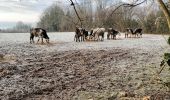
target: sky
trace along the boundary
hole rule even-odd
[[[17,22],[21,21],[28,24],[34,25],[38,22],[42,12],[48,7],[54,3],[56,2],[59,3],[63,3],[59,1],[64,1],[62,0],[0,0],[0,29],[12,28]]]
[[[29,24],[35,27],[37,22],[38,22],[43,11],[47,8],[54,3],[60,3],[64,5],[64,4],[68,3],[69,6],[70,4],[71,3],[66,0],[0,0],[0,29],[4,29],[11,28],[15,26],[17,22],[21,21],[27,24]],[[130,0],[121,0],[126,2],[128,1],[132,1]]]

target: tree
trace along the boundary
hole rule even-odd
[[[37,25],[38,26],[48,30],[49,31],[61,31],[62,25],[61,27],[62,23],[64,14],[64,12],[58,5],[54,4],[53,5],[49,7],[49,8],[44,11],[40,19],[40,20]]]
[[[164,4],[163,0],[157,0],[158,3],[166,18],[169,28],[170,31],[170,13],[168,9],[168,7],[166,7],[165,2]],[[170,0],[169,1],[170,3]]]
[[[20,21],[18,22],[17,22],[16,26],[14,26],[12,30],[15,32],[29,32],[31,27],[31,26]]]

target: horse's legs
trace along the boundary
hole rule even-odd
[[[74,41],[76,41],[77,43],[76,38],[76,34],[74,37]]]
[[[110,39],[110,35],[112,34],[108,33],[107,36],[108,41]]]
[[[30,38],[30,43],[34,43],[34,35],[31,35]]]
[[[78,40],[78,38],[76,36],[75,39],[76,43]]]
[[[97,37],[97,41],[101,40],[100,39],[99,34]]]
[[[80,36],[77,38],[78,40],[79,43],[81,38]]]
[[[104,41],[104,33],[102,36],[102,41]]]
[[[79,36],[77,35],[75,35],[75,41],[78,42],[79,42]]]
[[[125,38],[128,38],[128,33],[125,33]]]
[[[77,41],[80,42],[80,38],[82,37],[78,36],[77,37]]]
[[[32,42],[34,43],[34,35],[32,38]]]
[[[30,36],[30,43],[32,43],[32,38]]]
[[[39,36],[37,42],[38,43],[40,39],[40,38]]]
[[[82,41],[86,40],[84,38],[84,34],[82,37]]]
[[[82,36],[80,36],[80,42],[82,42]]]
[[[75,35],[75,39],[74,39],[77,43],[78,41],[78,35]]]
[[[43,37],[41,37],[42,43],[41,41],[42,45],[44,42],[43,41]]]
[[[49,43],[50,43],[49,39],[46,39],[46,42]]]
[[[32,37],[30,35],[30,43],[32,43],[31,40],[32,42]]]

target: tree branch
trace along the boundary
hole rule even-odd
[[[71,7],[72,5],[78,18],[80,22],[82,28],[82,21],[78,13],[74,3],[72,0],[70,0],[71,4]]]
[[[131,7],[132,8],[137,6],[147,1],[148,0],[144,0],[141,2],[136,4],[132,3],[134,4],[125,3],[120,5],[114,9],[110,15],[110,16],[114,15],[112,14],[121,7],[123,6],[126,7]],[[137,2],[139,0],[135,1]]]

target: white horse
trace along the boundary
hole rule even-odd
[[[105,28],[95,28],[94,30],[93,28],[93,33],[92,34],[94,38],[94,40],[98,40],[96,41],[100,40],[103,41],[104,39]],[[100,38],[101,35],[101,40]]]

